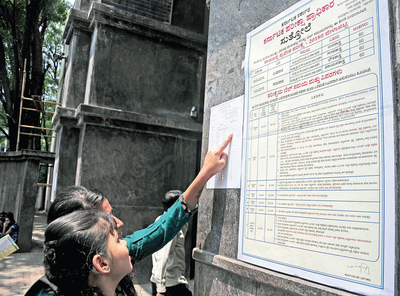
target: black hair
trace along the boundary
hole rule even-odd
[[[178,190],[171,190],[166,193],[165,194],[162,200],[164,211],[167,211],[176,201],[182,194],[182,191]]]
[[[7,212],[6,215],[6,219],[7,217],[10,221],[10,223],[7,228],[11,227],[12,225],[16,224],[16,222],[14,218],[14,216],[12,212]]]
[[[5,231],[6,233],[15,223],[16,225],[16,222],[14,218],[14,216],[12,212],[7,212],[6,215],[6,219],[7,217],[10,221],[10,223],[6,226]]]
[[[3,216],[1,220],[3,222],[4,222],[7,215],[7,213],[6,212],[2,212],[1,211],[0,216]],[[2,231],[1,229],[0,231]]]
[[[58,287],[57,295],[102,295],[101,291],[95,287],[90,287],[88,283],[90,273],[94,270],[93,261],[93,257],[98,254],[104,256],[109,257],[110,255],[107,249],[109,234],[116,235],[116,224],[111,215],[98,211],[75,211],[56,220],[49,224],[45,232],[44,263],[47,278]]]
[[[82,186],[70,186],[67,187],[59,193],[49,209],[47,220],[48,224],[50,224],[58,218],[68,215],[77,211],[83,211],[83,215],[89,211],[91,212],[96,211],[110,217],[115,222],[112,216],[101,211],[101,205],[107,197],[98,191],[91,191]],[[127,296],[136,295],[136,294],[132,280],[131,274],[124,277],[118,285],[123,289]],[[52,279],[49,277],[47,278],[53,283]]]
[[[57,195],[57,197],[52,204],[49,210],[47,218],[47,222],[50,223],[59,217],[60,217],[78,210],[90,210],[99,209],[106,198],[101,192],[97,192],[88,190],[84,187],[80,186],[71,186],[66,188]]]

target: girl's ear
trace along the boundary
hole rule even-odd
[[[110,273],[110,264],[109,260],[105,257],[98,254],[93,257],[93,265],[95,269],[98,272],[104,274]]]

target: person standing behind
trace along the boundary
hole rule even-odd
[[[7,212],[6,215],[5,221],[3,225],[2,234],[2,236],[9,234],[15,243],[19,242],[18,241],[19,226],[14,219],[14,216],[12,212]]]
[[[185,236],[188,229],[188,224],[185,224],[183,228],[179,232],[172,240],[161,249],[152,255],[152,260],[153,264],[152,275],[150,279],[152,283],[152,296],[158,296],[162,295],[173,296],[192,296],[191,292],[188,288],[188,284],[184,275],[185,273]],[[162,200],[163,207],[165,213],[172,206],[182,193],[180,190],[171,190],[165,194]],[[160,216],[155,220],[157,221],[161,216]]]

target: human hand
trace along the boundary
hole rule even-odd
[[[206,184],[209,179],[223,169],[226,164],[227,159],[227,155],[224,150],[232,140],[233,134],[231,134],[219,147],[208,152],[206,156],[204,161],[203,166],[199,173],[194,180],[183,194],[183,195],[188,206],[191,211],[194,210],[202,192],[203,188]]]
[[[225,149],[231,141],[234,134],[230,134],[225,140],[218,148],[209,151],[206,156],[204,162],[203,166],[201,170],[205,172],[206,173],[208,178],[210,178],[215,175],[220,171],[223,169],[226,164],[227,159],[227,155],[224,151]]]
[[[165,294],[157,292],[156,296],[164,296]]]

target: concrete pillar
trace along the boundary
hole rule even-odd
[[[13,212],[15,219],[20,227],[19,232],[18,245],[21,252],[27,252],[31,250],[32,246],[32,239],[33,223],[37,193],[39,175],[40,163],[54,163],[54,154],[46,152],[26,150],[21,151],[0,153],[0,188],[2,188],[0,195],[0,211]]]

